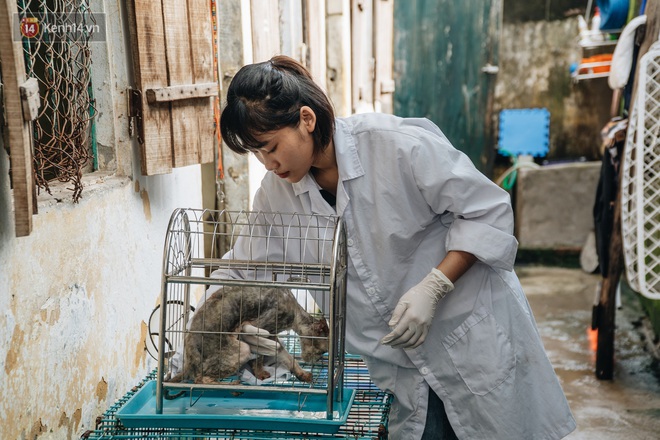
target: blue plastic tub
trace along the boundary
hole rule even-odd
[[[289,392],[277,393],[257,390],[238,393],[223,389],[203,390],[186,391],[185,395],[171,400],[163,400],[163,414],[156,414],[156,380],[148,382],[117,411],[116,415],[123,425],[130,428],[144,427],[163,428],[200,428],[266,430],[275,431],[336,433],[346,421],[357,390],[345,388],[342,402],[335,402],[332,420],[327,418],[327,396],[323,394],[293,393]]]

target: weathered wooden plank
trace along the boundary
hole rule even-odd
[[[249,3],[239,0],[218,0],[218,34],[221,89],[221,93],[224,101],[226,97],[226,92],[235,72],[247,62],[245,56],[251,52],[251,48],[246,47],[249,43],[250,39],[243,38],[243,23],[249,21],[243,19],[250,16]],[[224,177],[221,181],[221,187],[224,197],[217,197],[217,209],[232,211],[248,210],[250,208],[249,201],[250,194],[249,190],[248,159],[247,155],[238,155],[223,146],[220,152],[225,172]],[[223,255],[232,247],[231,234],[227,234],[226,225],[222,225],[226,230],[218,231],[217,250],[216,254]]]
[[[393,96],[395,85],[393,78],[393,43],[394,15],[393,6],[394,0],[379,0],[374,3],[374,55],[375,59],[374,86],[374,107],[376,111],[387,113],[393,113]]]
[[[33,211],[36,207],[33,197],[34,186],[31,147],[30,125],[23,117],[21,100],[19,88],[26,78],[21,41],[14,41],[12,31],[17,24],[13,22],[17,9],[17,5],[15,0],[0,1],[0,59],[2,59],[2,75],[5,103],[5,115],[7,127],[12,171],[15,225],[15,233],[17,237],[28,236],[32,230],[32,217]]]
[[[193,80],[195,84],[212,83],[216,96],[219,90],[219,84],[214,82],[214,58],[212,38],[213,33],[210,2],[206,0],[189,0],[188,5],[189,27],[189,37],[191,45],[192,71]],[[199,149],[198,154],[200,163],[206,163],[213,162],[215,157],[214,121],[213,116],[213,98],[206,98],[192,102],[197,120],[197,131],[199,135]]]
[[[278,2],[269,0],[251,0],[252,27],[253,53],[254,62],[258,62],[265,61],[280,53],[281,49],[280,47],[279,14]]]
[[[163,14],[161,1],[149,0],[130,0],[127,4],[132,53],[136,79],[136,85],[138,89],[143,90],[167,85],[167,62],[165,48],[165,32],[162,18]],[[144,133],[144,143],[141,147],[141,167],[143,175],[151,175],[171,172],[172,166],[172,140],[170,120],[170,104],[149,105],[145,93],[142,97]]]
[[[168,86],[184,85],[193,83],[191,44],[189,30],[189,22],[188,9],[186,3],[179,0],[163,0],[163,20],[165,28],[165,34],[169,81]],[[186,166],[199,163],[200,139],[198,132],[196,109],[187,102],[179,101],[174,101],[170,104],[171,110],[172,144],[173,165],[177,167]]]
[[[373,6],[372,1],[363,1],[359,2],[352,2],[352,36],[352,53],[351,60],[353,73],[352,94],[352,102],[353,112],[357,112],[374,111],[373,73],[374,65],[373,40]]]
[[[307,66],[316,83],[326,90],[327,86],[326,82],[327,78],[326,43],[325,0],[305,0],[305,15],[303,18],[305,25],[305,39],[308,49],[308,55]]]
[[[302,62],[303,48],[303,39],[302,0],[280,0],[280,22],[281,46],[281,53]]]
[[[350,12],[350,0],[327,0],[327,15],[326,20],[327,32],[327,92],[335,107],[338,116],[348,116],[351,112],[351,48],[350,37],[351,33],[350,26],[351,21]]]
[[[154,88],[146,90],[148,102],[151,104],[159,102],[169,102],[178,100],[210,97],[218,95],[218,88],[216,83],[206,83],[202,84],[195,84],[157,88]]]

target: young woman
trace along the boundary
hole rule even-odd
[[[375,384],[395,395],[389,426],[391,439],[560,439],[575,429],[576,425],[556,375],[546,355],[529,306],[513,268],[517,248],[509,195],[478,171],[464,154],[454,148],[440,130],[427,119],[406,119],[377,112],[336,119],[330,101],[304,68],[291,58],[277,56],[265,62],[244,66],[231,81],[221,119],[222,140],[237,154],[254,153],[269,171],[256,194],[253,210],[341,215],[346,226],[349,259],[348,274],[347,351],[363,356]]]

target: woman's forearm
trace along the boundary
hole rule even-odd
[[[461,251],[453,250],[448,252],[446,256],[437,267],[445,276],[454,283],[476,262],[477,258],[472,253]]]

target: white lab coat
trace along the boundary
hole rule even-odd
[[[576,426],[557,377],[545,353],[531,310],[513,268],[517,248],[509,195],[479,172],[464,154],[455,149],[436,126],[427,119],[404,119],[385,114],[371,113],[337,119],[334,142],[339,174],[336,210],[327,204],[310,174],[294,185],[268,173],[254,199],[255,211],[340,215],[346,226],[349,258],[346,343],[348,352],[363,356],[376,385],[396,395],[390,415],[390,439],[419,439],[424,431],[429,385],[444,402],[448,417],[459,439],[557,439],[568,435]],[[480,260],[455,283],[455,289],[439,302],[428,337],[420,347],[409,350],[395,349],[378,343],[390,330],[387,324],[400,297],[439,264],[449,249],[471,252]],[[265,260],[264,249],[238,242],[232,258]],[[268,251],[281,254],[272,242]]]

